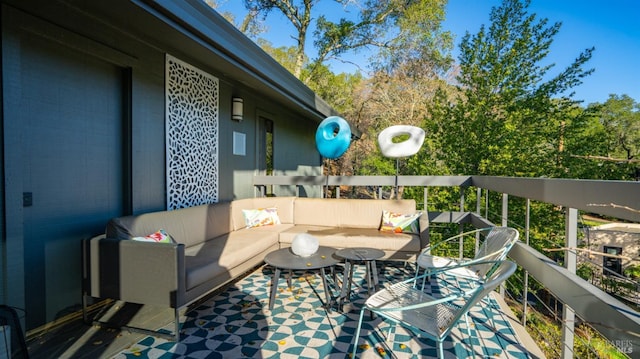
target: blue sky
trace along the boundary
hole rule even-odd
[[[585,48],[596,47],[593,56],[587,67],[595,68],[595,72],[584,80],[583,84],[575,89],[575,99],[583,99],[585,104],[606,101],[610,94],[627,95],[640,103],[640,0],[532,0],[528,11],[537,14],[538,18],[548,18],[550,23],[562,22],[561,28],[555,39],[547,61],[557,64],[552,71],[560,71],[570,64]],[[489,25],[489,15],[491,7],[500,5],[499,0],[450,0],[447,9],[447,18],[444,27],[456,34],[456,45],[467,30],[474,35],[479,29],[481,24]]]
[[[620,95],[625,94],[640,103],[640,0],[532,0],[528,11],[537,14],[538,18],[548,18],[550,23],[561,22],[562,26],[555,38],[547,62],[556,64],[550,73],[554,75],[572,63],[575,58],[586,48],[595,47],[595,53],[586,68],[595,68],[595,72],[584,80],[583,84],[575,88],[575,99],[584,101],[584,105],[595,102],[603,102],[612,94]],[[466,31],[475,34],[482,24],[489,26],[489,14],[492,7],[500,4],[501,0],[449,0],[444,28],[454,33],[456,48],[453,53],[457,57],[457,45]],[[294,30],[284,17],[274,12],[267,19],[268,33],[261,35],[275,46],[292,46],[294,43],[290,36]],[[230,0],[221,2],[220,11],[230,11],[240,20],[245,13],[241,0]],[[334,16],[329,18],[336,20],[345,13],[343,9],[331,1],[321,0]],[[335,72],[355,72],[355,67],[334,62],[331,69]],[[366,53],[349,57],[354,61],[366,63]]]

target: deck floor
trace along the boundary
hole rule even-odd
[[[272,271],[268,266],[263,266],[208,299],[182,317],[182,338],[178,343],[159,338],[90,327],[85,328],[84,340],[77,334],[78,343],[59,348],[51,357],[88,358],[102,357],[123,359],[128,358],[349,358],[359,315],[359,309],[366,298],[367,290],[364,280],[364,266],[356,266],[354,291],[342,311],[338,310],[327,311],[324,307],[324,293],[319,275],[312,272],[295,272],[292,288],[287,288],[286,281],[281,280],[273,310],[268,309],[270,282]],[[470,316],[472,337],[468,338],[465,322],[461,322],[444,344],[446,358],[478,357],[505,358],[540,358],[539,350],[531,344],[526,334],[518,330],[509,319],[512,315],[499,299],[491,298],[474,308]],[[392,341],[387,341],[386,337],[390,324],[379,318],[370,319],[367,314],[358,343],[358,358],[436,358],[435,342],[425,338],[420,338],[398,326]],[[405,279],[413,276],[413,267],[400,262],[383,262],[378,264],[381,284]],[[437,295],[441,282],[434,281],[425,289]],[[336,295],[339,289],[329,279],[329,289]],[[33,358],[49,357],[41,348]],[[170,318],[166,311],[158,317]],[[172,324],[167,324],[167,330],[172,329]]]

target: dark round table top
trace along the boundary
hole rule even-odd
[[[361,261],[374,260],[379,259],[385,255],[384,251],[372,248],[359,247],[361,248],[347,248],[341,249],[335,252],[335,256],[349,260],[363,260]]]
[[[295,254],[291,251],[291,248],[284,248],[268,253],[264,259],[267,264],[282,269],[300,270],[307,269],[318,269],[334,265],[342,261],[333,255],[337,250],[334,248],[321,246],[316,253],[308,257],[302,257]]]

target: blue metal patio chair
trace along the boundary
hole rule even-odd
[[[426,247],[417,258],[416,263],[416,272],[415,277],[417,278],[421,269],[425,269],[425,275],[423,277],[422,287],[424,287],[426,278],[447,269],[447,274],[477,282],[483,282],[500,263],[502,261],[506,259],[507,255],[519,238],[519,233],[516,229],[509,227],[489,227],[462,233],[439,242],[435,245]],[[486,237],[478,249],[473,259],[461,259],[463,260],[437,256],[431,254],[432,250],[444,244],[461,238],[470,237],[478,233],[486,233]],[[461,263],[468,264],[464,266],[460,266]]]
[[[484,282],[468,291],[460,291],[442,298],[436,298],[415,287],[413,283],[421,277],[394,284],[377,292],[367,299],[361,311],[357,328],[353,342],[353,351],[352,359],[356,356],[359,338],[365,311],[369,311],[419,334],[424,334],[437,342],[437,352],[438,358],[444,358],[443,342],[455,327],[464,315],[465,316],[467,335],[471,336],[467,315],[470,309],[514,273],[517,267],[512,261],[493,261],[479,264],[493,265],[499,263],[497,267]],[[386,340],[391,340],[392,325]],[[454,268],[466,267],[464,264]]]

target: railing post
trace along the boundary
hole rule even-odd
[[[428,216],[428,187],[425,186],[423,189],[423,209],[426,215]]]
[[[523,284],[523,297],[522,301],[523,309],[522,323],[523,327],[526,327],[527,318],[528,310],[528,283],[529,273],[525,269],[524,273]],[[531,201],[527,197],[526,201],[525,224],[525,241],[527,246],[529,245],[530,225],[530,215]]]
[[[460,212],[464,212],[465,196],[465,189],[464,187],[460,187],[460,199],[459,208]],[[459,260],[462,261],[464,256],[464,238],[460,236],[459,243]],[[464,231],[464,225],[463,223],[459,223],[459,233],[463,233]]]
[[[502,198],[502,210],[501,219],[502,217],[501,224],[503,226],[507,226],[508,224],[508,195],[507,193],[503,193]],[[500,295],[503,297],[505,296],[505,287],[504,283],[500,285],[499,290]]]
[[[476,190],[476,212],[478,216],[481,216],[481,212],[482,194],[482,189],[478,187]],[[477,232],[475,238],[475,244],[474,253],[477,254],[479,248],[480,234],[481,233]]]
[[[503,226],[507,226],[508,224],[508,194],[504,193],[503,192],[502,201],[502,206],[501,225]]]
[[[489,189],[485,190],[485,214],[484,218],[489,219]]]
[[[566,247],[564,260],[565,264],[565,268],[571,272],[576,274],[577,258],[576,252],[577,244],[578,210],[574,208],[567,208],[565,216],[565,247]],[[574,358],[574,337],[575,315],[574,310],[565,304],[563,308],[562,318],[563,322],[562,335],[562,341],[563,345],[562,350],[562,358],[569,359]]]

